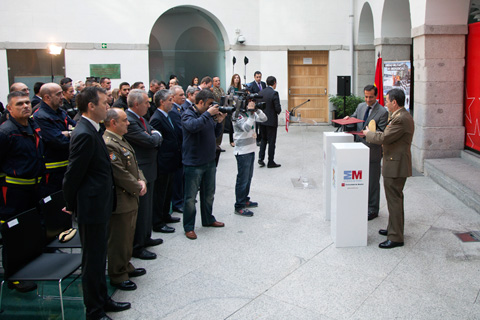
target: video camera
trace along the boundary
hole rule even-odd
[[[258,99],[262,99],[263,97],[256,93],[252,94],[247,91],[238,91],[233,94],[222,96],[220,102],[219,111],[223,113],[231,114],[235,113],[234,117],[232,117],[233,120],[237,118],[239,113],[247,113],[247,106],[250,101],[255,101],[255,109],[252,111],[255,111],[259,109],[263,111],[266,107],[266,102],[257,102]]]

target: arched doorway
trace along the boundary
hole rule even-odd
[[[175,7],[165,12],[155,23],[151,31],[149,47],[149,65],[150,79],[156,79],[168,82],[170,75],[175,74],[178,78],[181,86],[185,88],[189,85],[194,76],[201,78],[205,76],[218,76],[225,80],[225,49],[223,36],[217,24],[207,13],[192,7]]]
[[[374,35],[374,23],[372,11],[370,4],[367,2],[364,4],[360,15],[356,51],[357,57],[356,67],[357,65],[357,82],[356,80],[357,87],[355,93],[360,96],[363,94],[363,88],[368,84],[373,84],[375,76],[375,58]]]

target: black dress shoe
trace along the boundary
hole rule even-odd
[[[157,256],[156,254],[145,249],[137,251],[135,251],[133,252],[132,256],[139,259],[146,260],[152,260],[157,258]]]
[[[109,299],[105,305],[104,307],[104,311],[107,312],[117,312],[126,310],[131,308],[131,304],[127,302],[117,302],[111,299]]]
[[[166,233],[171,233],[175,232],[175,228],[167,226],[168,225],[165,225],[161,227],[153,227],[153,231],[157,232]]]
[[[385,249],[389,249],[402,246],[404,245],[404,242],[396,242],[388,240],[385,241],[379,244],[379,248]]]
[[[172,210],[174,212],[183,213],[183,209],[181,208],[173,207]]]
[[[388,234],[388,230],[386,229],[380,229],[379,232],[380,235],[387,236]]]
[[[258,163],[260,167],[265,167],[265,162],[262,160],[258,160]]]
[[[163,239],[159,238],[157,239],[150,239],[146,241],[145,246],[149,247],[154,246],[155,246],[159,245],[163,243]]]
[[[270,163],[267,165],[267,168],[274,168],[281,167],[281,164],[278,164],[274,162]]]
[[[167,220],[166,218],[166,223],[177,223],[181,221],[182,220],[178,217],[176,217],[170,216]]]
[[[378,212],[369,212],[368,215],[368,221],[372,220],[378,217]]]
[[[137,277],[142,276],[146,274],[146,269],[142,268],[137,268],[133,271],[128,273],[129,277]]]
[[[110,282],[110,285],[118,289],[126,291],[132,291],[137,289],[137,285],[133,282],[130,280],[126,280],[120,283],[114,283]]]

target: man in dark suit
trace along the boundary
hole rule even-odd
[[[157,150],[162,141],[162,137],[160,133],[152,128],[151,126],[143,117],[147,112],[150,105],[148,99],[147,93],[139,89],[134,89],[129,93],[127,101],[128,105],[127,116],[130,123],[128,127],[128,133],[124,135],[126,139],[134,149],[137,157],[139,167],[142,171],[147,181],[147,191],[145,195],[140,198],[134,240],[133,252],[132,256],[140,259],[149,260],[156,258],[156,254],[147,250],[146,247],[155,246],[164,243],[162,239],[151,239],[152,227],[152,212],[154,188],[154,183],[157,177]]]
[[[251,92],[252,93],[258,93],[267,87],[265,82],[261,81],[262,77],[262,73],[260,71],[256,71],[254,74],[254,79],[251,83],[247,84],[247,90]],[[255,128],[257,146],[259,146],[261,143],[262,138],[262,134],[260,130],[260,123],[256,123]]]
[[[256,71],[254,74],[254,79],[256,79],[247,85],[248,89],[251,93],[258,93],[264,89],[265,89],[267,85],[266,84],[265,82],[261,81],[262,77],[262,73],[260,71]]]
[[[71,136],[69,163],[63,182],[63,190],[66,203],[66,210],[75,212],[77,216],[79,229],[82,245],[82,285],[87,319],[110,319],[105,312],[126,310],[130,308],[130,303],[118,303],[108,297],[105,273],[107,249],[108,223],[115,203],[113,175],[108,152],[99,130],[99,122],[105,119],[108,107],[106,94],[102,88],[90,87],[84,89],[78,96],[78,105],[82,116]]]
[[[269,76],[267,79],[267,83],[268,87],[262,90],[262,98],[260,101],[267,103],[264,112],[268,119],[264,122],[260,124],[260,130],[261,140],[258,163],[261,167],[265,166],[264,157],[265,159],[266,146],[268,143],[268,159],[267,168],[273,168],[280,167],[280,164],[275,163],[274,158],[278,124],[278,116],[281,111],[280,99],[277,91],[275,91],[277,83],[275,77]]]
[[[386,100],[386,105],[391,114],[391,119],[384,132],[373,132],[368,130],[368,126],[364,132],[367,142],[383,145],[384,154],[383,161],[383,168],[384,186],[389,215],[389,220],[387,229],[380,229],[379,234],[387,236],[387,240],[379,244],[379,248],[388,249],[404,245],[404,215],[403,190],[407,177],[412,176],[411,149],[411,145],[414,132],[414,124],[413,119],[409,112],[404,108],[405,98],[404,92],[400,89],[392,89],[387,94]]]
[[[186,102],[185,94],[183,89],[179,86],[174,86],[169,90],[173,97],[173,106],[170,112],[169,111],[169,116],[173,123],[177,136],[182,144],[183,141],[182,124],[181,116],[184,110],[181,106]],[[176,212],[183,213],[184,197],[184,191],[183,187],[184,183],[183,178],[183,166],[181,166],[175,173],[173,184],[173,190],[171,202],[172,202],[172,210]]]
[[[130,261],[132,256],[133,245],[133,241],[138,210],[139,196],[143,196],[146,192],[146,180],[141,170],[139,170],[137,160],[133,149],[123,136],[128,130],[129,123],[125,112],[119,108],[109,108],[105,121],[106,130],[103,136],[109,155],[111,161],[116,189],[116,209],[112,214],[109,223],[108,254],[108,272],[111,285],[121,290],[134,290],[138,287],[130,278],[144,275],[147,271],[143,268],[135,268]]]
[[[169,116],[171,112],[173,104],[173,96],[170,91],[164,89],[157,92],[154,97],[155,103],[158,107],[151,119],[150,124],[162,134],[163,140],[158,153],[158,164],[157,168],[158,174],[155,184],[155,196],[152,225],[153,223],[153,231],[165,233],[171,233],[176,230],[172,227],[168,226],[167,223],[173,223],[180,222],[180,218],[170,216],[170,205],[172,198],[173,185],[175,172],[181,167],[181,150],[182,144],[176,132],[174,123]]]
[[[369,182],[368,221],[378,217],[380,198],[380,181],[381,169],[382,149],[382,145],[367,143],[364,137],[357,135],[355,137],[355,141],[364,143],[370,149],[369,166]],[[377,89],[374,85],[367,85],[364,89],[365,102],[360,104],[352,115],[351,117],[364,120],[365,122],[356,124],[357,126],[356,131],[363,131],[365,128],[371,120],[375,120],[377,132],[378,131],[384,132],[388,119],[388,111],[376,101]],[[348,115],[345,119],[349,119]]]

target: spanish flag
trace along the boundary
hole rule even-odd
[[[374,84],[377,88],[378,92],[377,101],[378,101],[380,105],[385,106],[384,100],[383,87],[383,66],[382,59],[379,52],[376,68],[375,76],[375,80]]]

